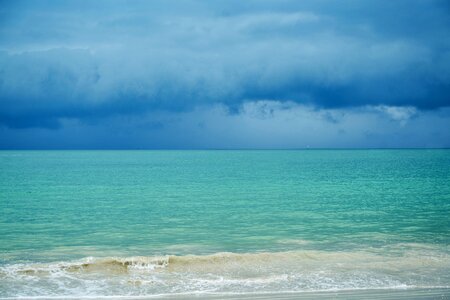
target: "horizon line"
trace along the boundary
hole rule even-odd
[[[292,151],[315,150],[449,150],[450,147],[309,147],[307,148],[0,148],[0,151]]]

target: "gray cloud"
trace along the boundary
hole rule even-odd
[[[450,71],[449,6],[446,1],[397,1],[393,2],[365,1],[320,1],[228,1],[224,3],[205,1],[34,1],[3,2],[0,8],[0,124],[10,128],[44,128],[57,129],[73,123],[98,124],[112,119],[141,118],[149,115],[190,113],[200,108],[224,106],[230,115],[243,114],[250,104],[264,99],[273,100],[286,106],[297,104],[324,110],[324,122],[337,123],[348,113],[370,107],[394,121],[405,124],[426,110],[437,110],[450,106]],[[259,107],[262,111],[252,113],[264,120],[269,120],[274,111]],[[167,129],[166,121],[149,120],[150,124],[160,124]]]
[[[320,109],[295,103],[264,100],[244,103],[238,114],[230,114],[226,106],[220,105],[199,107],[189,112],[168,112],[154,111],[137,116],[108,116],[101,122],[84,122],[74,119],[62,119],[62,126],[57,129],[34,128],[10,129],[3,127],[0,131],[3,138],[0,142],[0,148],[57,148],[82,149],[86,148],[103,149],[180,149],[191,148],[200,149],[223,148],[317,148],[388,147],[392,148],[407,147],[450,147],[450,112],[448,108],[431,111],[416,111],[413,117],[406,118],[408,108],[368,106],[350,110],[341,108],[335,109]]]

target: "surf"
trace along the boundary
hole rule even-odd
[[[51,296],[64,296],[83,291],[82,295],[103,296],[121,295],[128,296],[180,293],[197,293],[210,292],[219,293],[290,292],[332,291],[339,290],[362,289],[449,288],[450,255],[446,252],[425,247],[417,247],[399,254],[362,251],[299,251],[242,253],[224,252],[202,255],[164,255],[120,257],[88,257],[77,260],[42,263],[32,263],[8,264],[0,267],[1,289],[2,297],[19,295],[34,296],[45,294]]]

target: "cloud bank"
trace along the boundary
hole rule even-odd
[[[314,1],[58,1],[24,1],[2,2],[0,8],[0,124],[12,139],[14,133],[36,130],[64,131],[66,126],[104,126],[113,119],[118,128],[134,126],[132,120],[169,116],[176,118],[222,107],[232,120],[236,114],[243,118],[250,106],[267,102],[301,107],[324,112],[338,111],[358,115],[369,108],[386,119],[382,122],[395,122],[407,127],[411,118],[431,115],[437,119],[423,126],[434,127],[450,103],[450,7],[447,1],[345,1]],[[162,123],[159,130],[171,127],[167,118],[152,124]],[[250,124],[237,123],[244,127],[235,130],[244,132]],[[201,120],[211,126],[216,121]]]
[[[407,108],[370,106],[350,110],[345,108],[331,109],[320,109],[291,102],[262,100],[244,103],[237,112],[231,114],[228,107],[221,105],[198,107],[194,110],[175,113],[155,111],[133,116],[118,115],[88,122],[74,118],[61,119],[61,125],[58,129],[38,128],[26,128],[18,130],[4,127],[0,129],[0,135],[4,137],[0,142],[0,148],[28,148],[39,149],[44,148],[83,149],[263,149],[332,148],[385,148],[418,147],[437,148],[448,147],[450,139],[450,109],[418,111],[412,115]]]

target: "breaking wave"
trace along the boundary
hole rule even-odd
[[[219,253],[208,255],[113,257],[94,258],[88,257],[80,260],[45,263],[32,263],[8,264],[0,267],[0,297],[68,296],[72,295],[95,296],[137,296],[176,293],[250,293],[255,292],[318,291],[360,289],[409,288],[450,288],[450,257],[446,252],[420,249],[405,252],[399,255],[383,255],[367,252],[296,251],[289,252],[261,253]]]

